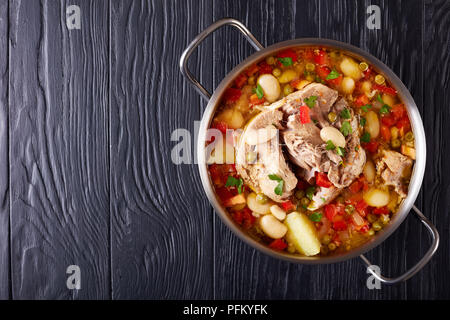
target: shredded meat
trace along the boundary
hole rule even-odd
[[[377,172],[383,179],[385,184],[388,185],[393,186],[395,190],[402,198],[406,197],[407,193],[407,189],[406,185],[403,180],[410,175],[411,170],[413,162],[411,159],[395,151],[383,150],[383,156],[378,160],[376,164]]]

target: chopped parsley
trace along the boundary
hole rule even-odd
[[[341,126],[340,130],[344,136],[347,136],[352,133],[352,129],[349,121],[344,121]]]
[[[306,196],[309,200],[313,200],[312,199],[316,190],[315,186],[311,186],[306,189]]]
[[[365,112],[369,111],[367,110],[373,107],[372,106],[372,105],[368,104],[365,105],[360,108]]]
[[[382,99],[380,94],[377,95],[377,99],[380,103],[384,103],[384,101]]]
[[[339,156],[344,156],[345,154],[345,148],[339,147],[337,147],[336,152]]]
[[[318,97],[316,96],[310,96],[309,98],[305,98],[304,101],[309,108],[313,108]]]
[[[341,75],[334,69],[327,75],[326,80],[332,80],[337,78]]]
[[[336,148],[332,141],[330,140],[329,139],[326,143],[326,150],[334,150]]]
[[[280,195],[282,195],[283,191],[284,182],[282,178],[275,174],[270,174],[269,177],[270,180],[273,180],[278,182],[278,183],[274,190],[275,194]]]
[[[243,179],[241,178],[238,179],[232,176],[228,176],[225,186],[228,187],[236,187],[239,194],[241,194],[242,193]]]
[[[389,113],[391,108],[386,104],[384,105],[383,105],[379,111],[380,114],[385,114]]]
[[[318,212],[315,212],[310,215],[309,214],[309,219],[314,222],[320,222],[322,218],[322,213]]]
[[[370,142],[371,138],[370,134],[367,132],[366,132],[361,136],[360,140],[361,142],[366,143]]]
[[[264,93],[262,88],[258,83],[256,89],[254,89],[254,91],[257,95],[258,99],[262,99],[264,97]]]
[[[293,62],[291,57],[284,57],[282,58],[278,58],[278,60],[283,64],[281,65],[288,67],[286,66],[290,66],[294,63]]]
[[[360,123],[360,124],[363,128],[365,126],[366,122],[366,118],[362,117],[361,116]]]
[[[345,108],[341,111],[340,116],[341,118],[345,119],[349,119],[351,118],[351,114],[349,110],[350,109]]]

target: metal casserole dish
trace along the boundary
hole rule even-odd
[[[420,190],[424,174],[426,161],[426,143],[423,125],[418,109],[410,93],[401,81],[389,68],[376,58],[358,48],[348,44],[328,39],[312,38],[305,38],[286,41],[274,44],[266,48],[262,46],[244,25],[235,19],[227,18],[218,21],[207,28],[192,41],[183,53],[180,60],[180,68],[183,75],[193,84],[195,88],[208,103],[203,115],[199,130],[197,146],[198,166],[204,189],[211,203],[222,220],[239,238],[255,248],[273,257],[296,263],[307,264],[319,264],[334,263],[350,259],[359,256],[367,267],[371,267],[371,263],[363,254],[381,243],[397,229],[412,209],[429,232],[432,240],[431,247],[417,264],[398,277],[390,278],[378,274],[369,268],[370,272],[380,281],[387,284],[394,284],[408,279],[418,272],[431,258],[437,250],[439,242],[439,235],[435,226],[413,205]],[[314,45],[345,50],[348,55],[364,60],[375,66],[392,84],[397,90],[400,97],[406,106],[415,138],[417,156],[411,178],[407,197],[403,201],[398,211],[394,216],[391,222],[380,232],[370,240],[361,246],[343,254],[325,257],[316,256],[308,257],[275,251],[254,240],[235,225],[230,216],[217,199],[207,170],[205,146],[206,134],[223,93],[237,75],[254,63],[280,50],[295,46],[316,46]],[[238,29],[257,51],[234,68],[221,82],[212,95],[197,81],[189,70],[187,64],[189,57],[198,45],[215,30],[225,25],[230,25]]]

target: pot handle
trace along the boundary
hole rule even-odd
[[[187,62],[189,58],[192,53],[203,40],[217,29],[223,26],[230,25],[238,29],[256,50],[258,51],[265,48],[261,44],[241,22],[237,20],[230,18],[226,18],[219,20],[212,24],[195,37],[193,41],[190,43],[181,56],[180,61],[180,68],[182,75],[189,80],[196,90],[204,99],[208,101],[210,99],[211,95],[199,82],[193,75],[188,68]]]
[[[372,264],[364,255],[360,255],[360,259],[361,258],[371,274],[378,280],[383,283],[390,285],[398,283],[407,280],[413,276],[423,268],[429,261],[432,257],[436,251],[439,245],[439,234],[436,228],[422,213],[417,207],[413,206],[413,209],[420,220],[425,226],[429,232],[433,241],[431,246],[419,262],[411,268],[401,275],[395,278],[389,278],[377,273],[371,268]]]

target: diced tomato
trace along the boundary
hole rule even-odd
[[[257,73],[259,69],[257,65],[255,64],[251,66],[246,70],[247,76],[252,76],[256,73]]]
[[[329,180],[326,173],[319,172],[315,172],[316,184],[318,186],[326,188],[330,188],[332,185],[332,184]]]
[[[258,94],[252,94],[250,97],[250,104],[253,105],[258,105],[264,103],[265,100],[263,96],[260,100],[257,95]]]
[[[376,90],[380,91],[380,92],[388,94],[394,96],[398,93],[397,92],[394,88],[392,88],[382,85],[374,84],[373,87]]]
[[[269,247],[275,250],[280,250],[280,251],[284,250],[287,246],[286,242],[282,239],[277,239],[273,241],[269,244]]]
[[[215,164],[213,164],[209,166],[209,170],[211,178],[214,184],[217,185],[221,183],[221,172],[219,169],[219,165]]]
[[[372,214],[378,215],[385,214],[389,214],[390,211],[389,210],[386,205],[385,207],[384,205],[384,207],[377,208],[373,208],[372,210]]]
[[[227,201],[228,199],[232,198],[235,194],[229,188],[222,186],[223,187],[216,188],[216,192],[218,196],[222,203]]]
[[[307,106],[303,105],[304,106],[300,106],[300,113],[299,111],[300,122],[303,124],[311,122],[310,116],[309,114],[310,110]]]
[[[333,221],[333,219],[337,214],[338,213],[337,210],[336,205],[332,204],[328,204],[324,206],[325,215],[329,221]]]
[[[407,116],[407,113],[404,105],[402,104],[396,104],[398,105],[394,105],[391,109],[390,112],[395,120],[397,120],[397,121]]]
[[[362,143],[363,148],[367,150],[372,153],[376,153],[378,148],[379,143],[375,141],[371,141],[367,143]]]
[[[337,231],[343,231],[347,229],[347,223],[343,220],[339,220],[341,221],[335,221],[333,224],[333,229],[335,229]]]
[[[390,141],[391,137],[391,132],[389,127],[385,125],[382,125],[381,128],[381,135],[384,140],[388,142]]]
[[[342,216],[345,214],[345,205],[342,203],[339,203],[335,204],[337,215],[341,217]],[[334,220],[336,220],[335,218]]]
[[[223,172],[228,175],[231,174],[235,174],[236,172],[236,168],[235,164],[224,164],[223,166],[222,164]]]
[[[356,106],[361,107],[368,104],[369,103],[369,99],[365,94],[361,94],[363,95],[358,96],[355,100],[354,102]]]
[[[236,79],[234,82],[235,86],[240,89],[244,86],[247,81],[248,77],[243,73],[241,73]]]
[[[403,132],[407,132],[411,130],[411,126],[408,117],[405,117],[396,122],[396,127],[399,129],[403,129]]]
[[[280,58],[287,58],[287,57],[291,58],[293,63],[297,61],[297,56],[296,52],[291,49],[287,49],[278,53],[277,57]]]
[[[226,129],[227,131],[228,127],[226,123],[222,121],[215,121],[211,127],[211,128],[218,129],[222,134],[226,134]]]
[[[273,68],[264,61],[260,63],[259,64],[259,71],[260,75],[265,74],[272,74],[272,72]]]
[[[381,118],[381,123],[389,128],[393,126],[396,122],[396,120],[393,114],[392,113],[388,113],[390,114],[384,115]]]
[[[303,51],[303,58],[306,60],[313,60],[314,58],[314,51],[311,49],[307,49]]]
[[[323,50],[319,50],[318,52],[314,54],[314,62],[318,65],[324,65],[329,64],[328,57],[327,53]]]
[[[332,84],[336,86],[339,86],[341,84],[343,77],[341,73],[339,76],[340,77],[338,77],[334,79],[326,80],[327,82]]]
[[[364,78],[368,78],[371,74],[372,73],[372,69],[369,67],[367,70],[363,71]]]
[[[237,101],[240,97],[242,92],[241,91],[240,89],[233,88],[229,88],[225,91],[224,96],[224,98],[227,103],[233,102]]]
[[[303,180],[299,180],[296,187],[298,189],[303,190],[309,187],[310,186],[307,182]]]
[[[368,208],[368,204],[362,199],[358,201],[355,206],[356,210],[361,214],[361,216],[365,217],[367,213],[366,209]]]
[[[318,75],[322,80],[326,80],[326,78],[331,71],[331,69],[329,67],[325,66],[318,66],[316,69],[316,71]]]
[[[360,191],[362,187],[362,184],[357,180],[353,182],[349,187],[350,192],[352,193],[356,193]]]
[[[361,175],[358,179],[362,187],[363,192],[364,191],[367,191],[369,188],[368,183],[364,175]]]
[[[364,224],[359,230],[361,233],[365,233],[369,231],[370,228],[368,224]]]
[[[295,205],[292,203],[293,202],[289,200],[281,203],[280,204],[281,208],[285,211],[287,212],[292,210],[295,209]]]
[[[243,222],[242,226],[246,229],[248,229],[252,226],[253,226],[256,220],[256,218],[252,215],[252,211],[247,207],[242,210],[243,216]]]

